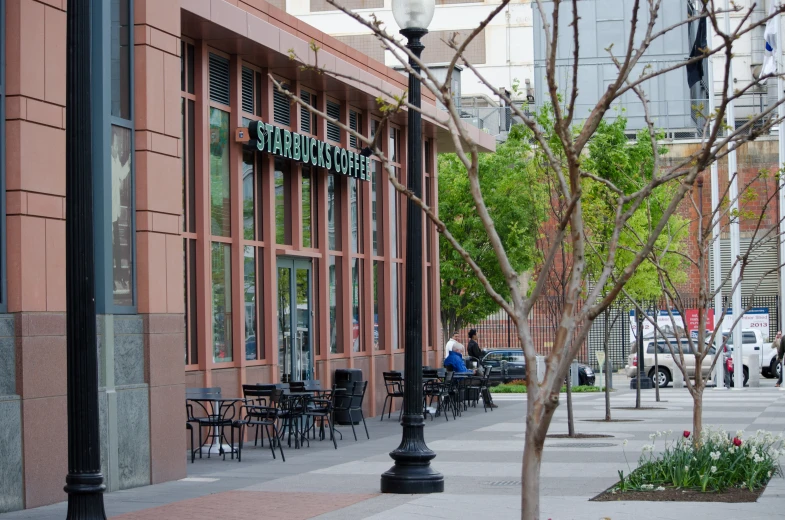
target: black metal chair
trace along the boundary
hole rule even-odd
[[[483,376],[481,380],[480,391],[483,401],[484,410],[487,414],[487,409],[490,408],[492,412],[495,409],[491,406],[488,406],[493,403],[487,402],[486,396],[490,396],[490,377],[492,369],[491,366],[487,366],[483,368]]]
[[[443,381],[436,379],[429,380],[424,383],[424,407],[426,410],[433,405],[433,400],[437,401],[436,413],[431,416],[433,417],[443,413],[447,421],[449,421],[447,414],[448,409],[451,409],[455,420],[455,408],[452,402],[449,390],[452,384],[453,373],[448,371]]]
[[[334,444],[334,448],[337,449],[337,443],[335,437],[335,433],[341,433],[335,431],[334,424],[334,415],[335,405],[338,393],[334,390],[320,391],[319,397],[311,398],[309,408],[305,413],[306,418],[312,420],[311,428],[313,428],[315,436],[316,420],[318,419],[320,423],[320,440],[324,440],[324,424],[326,421],[330,434],[330,438]]]
[[[357,439],[354,423],[355,412],[359,414],[365,428],[367,438],[370,439],[362,408],[364,397],[367,387],[368,381],[353,382],[349,388],[342,392],[338,393],[334,407],[334,412],[346,412],[350,418],[350,424],[352,428],[355,440]],[[335,392],[335,386],[333,391]]]
[[[258,432],[262,427],[262,447],[263,445],[264,433],[266,432],[273,458],[276,459],[275,449],[276,442],[277,443],[283,462],[285,462],[285,458],[282,447],[277,426],[278,422],[278,409],[271,406],[265,406],[253,404],[253,397],[249,397],[241,408],[241,419],[233,422],[233,428],[239,429],[238,461],[241,461],[241,454],[243,446],[245,428],[255,426]],[[279,389],[273,389],[270,395],[271,400],[280,398],[280,395],[274,395],[284,393]],[[272,428],[272,436],[269,429]]]
[[[403,399],[404,395],[403,386],[403,378],[400,372],[384,372],[383,375],[385,387],[387,392],[382,409],[382,413],[380,417],[380,421],[383,420],[384,411],[387,407],[387,403],[389,402],[388,420],[390,417],[393,404],[395,398],[399,398]],[[399,422],[401,417],[403,407],[401,405],[401,410],[399,413]]]
[[[271,406],[272,400],[272,394],[277,390],[275,385],[243,385],[243,396],[246,400],[246,405],[260,406],[263,407]],[[262,447],[264,444],[264,431],[261,431],[262,424],[256,425],[254,446],[258,445],[259,436],[260,430],[262,434]]]

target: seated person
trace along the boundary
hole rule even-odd
[[[458,345],[454,345],[444,362],[444,367],[449,370],[458,373],[471,372],[466,366],[463,359],[463,347]]]
[[[452,350],[444,362],[444,367],[448,370],[450,370],[456,373],[463,373],[470,372],[475,374],[478,372],[467,369],[462,356],[463,354],[463,347],[454,346]],[[487,388],[484,389],[482,394],[484,402],[491,408],[497,408],[498,406],[493,403],[491,395]]]

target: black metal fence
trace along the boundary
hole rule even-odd
[[[609,360],[615,370],[625,367],[632,343],[631,312],[635,310],[635,306],[625,300],[613,304],[593,322],[590,330],[578,353],[578,360],[598,369],[595,352],[603,350],[607,339]],[[468,340],[468,330],[474,328],[478,331],[480,345],[485,349],[510,348],[521,348],[514,325],[510,317],[502,311],[498,311],[484,320],[463,327],[459,333],[460,341],[465,344]],[[547,354],[554,340],[555,328],[552,317],[553,313],[547,301],[542,300],[537,302],[531,312],[529,320],[536,351],[540,354]],[[742,297],[742,308],[768,309],[769,329],[768,334],[771,339],[780,328],[779,303],[779,296]],[[640,306],[648,311],[666,309],[664,302],[644,302]],[[697,307],[697,299],[683,299],[685,308],[690,309]],[[733,317],[725,317],[723,328],[729,327]],[[730,298],[725,296],[723,305],[726,309],[730,304]]]

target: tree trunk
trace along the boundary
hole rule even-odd
[[[693,393],[693,398],[694,402],[693,407],[693,443],[696,447],[699,443],[700,445],[702,429],[702,406],[703,388],[697,385],[695,386]]]
[[[540,478],[542,455],[545,433],[538,435],[537,429],[547,431],[550,418],[543,419],[547,424],[540,424],[536,429],[532,423],[533,419],[531,412],[533,407],[529,407],[523,457],[522,469],[521,520],[539,520],[540,514]]]
[[[573,412],[572,401],[571,388],[571,374],[568,373],[568,376],[566,382],[567,406],[568,422],[568,437],[575,437],[575,432]]]

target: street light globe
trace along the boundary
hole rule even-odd
[[[402,30],[411,29],[427,29],[433,18],[435,9],[435,0],[392,0],[392,12],[396,22]]]

